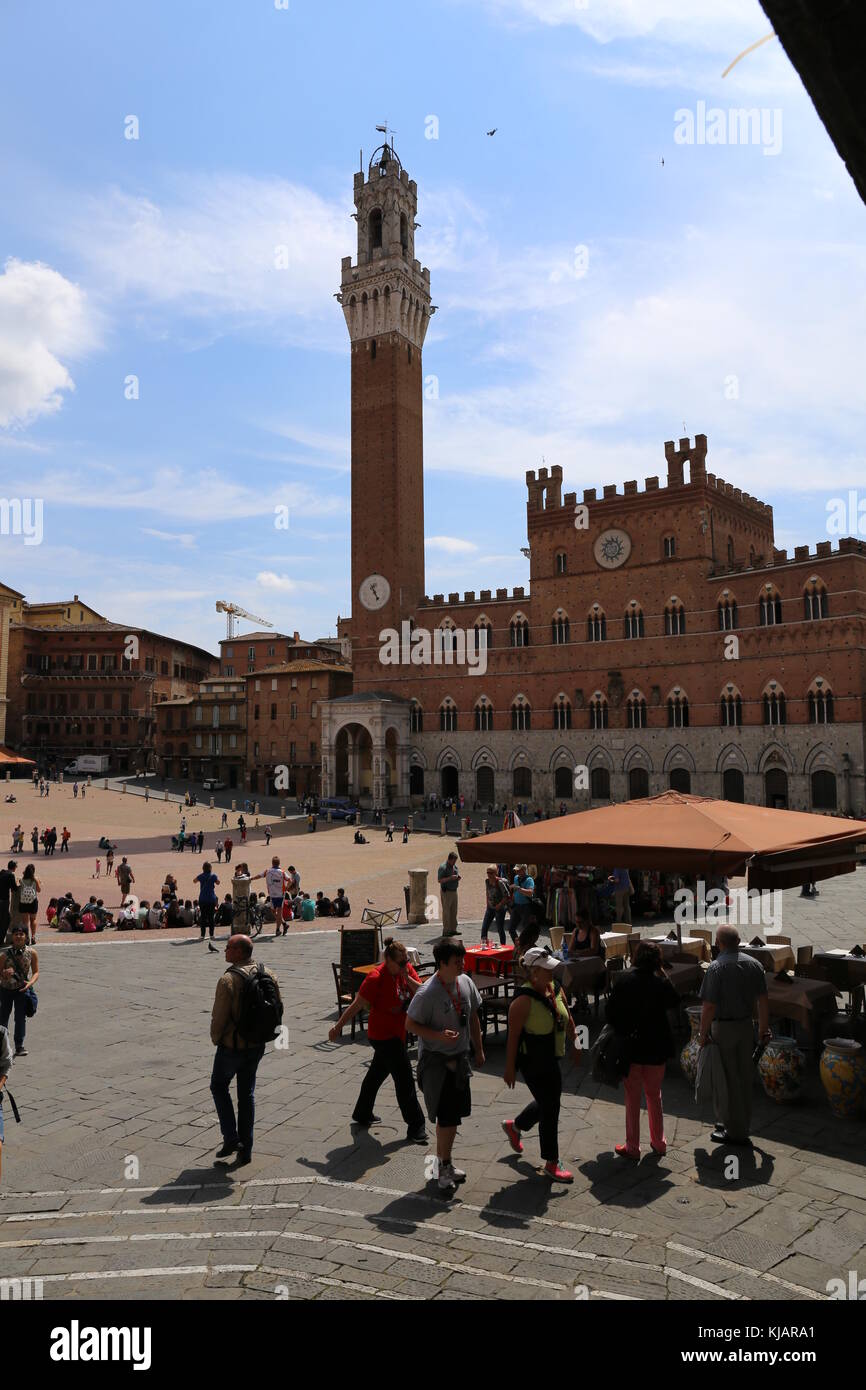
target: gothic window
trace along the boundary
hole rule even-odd
[[[829,724],[834,722],[834,701],[832,691],[821,682],[820,686],[816,684],[809,692],[808,696],[809,708],[809,722],[813,724]]]
[[[456,652],[457,644],[457,631],[451,619],[445,619],[440,626],[440,630],[442,634],[440,640],[442,645],[441,649],[443,653],[452,653]]]
[[[377,344],[375,339],[371,340],[370,350],[371,360],[375,360],[377,355]]]
[[[738,627],[738,613],[736,600],[726,594],[718,603],[718,622],[720,630],[731,630]]]
[[[513,731],[528,731],[531,727],[531,708],[523,695],[518,695],[511,706],[511,727]]]
[[[572,725],[572,711],[570,702],[564,694],[560,694],[555,701],[553,708],[553,727],[557,730],[562,730],[571,729]]]
[[[687,696],[676,690],[668,699],[667,703],[668,713],[668,726],[676,728],[689,727],[689,710]]]
[[[827,618],[829,614],[827,590],[821,581],[813,579],[809,581],[804,593],[804,612],[806,620],[814,620]]]
[[[410,731],[413,733],[419,733],[423,732],[423,710],[419,703],[413,700],[410,709]]]
[[[691,793],[691,775],[689,770],[684,768],[675,768],[670,771],[669,778],[669,785],[671,790],[685,794]]]
[[[727,768],[723,774],[723,799],[728,801],[743,804],[745,799],[744,774],[739,768]]]
[[[647,728],[647,703],[645,698],[637,692],[628,698],[627,707],[627,724],[629,728],[638,729]]]
[[[782,623],[782,605],[780,595],[774,590],[770,588],[764,590],[760,598],[759,607],[760,625],[765,626],[777,625]]]
[[[723,727],[742,727],[742,700],[740,694],[736,692],[727,692],[721,696],[720,722]]]
[[[813,809],[818,810],[835,810],[837,806],[837,787],[835,774],[826,770],[819,770],[812,773],[811,780],[812,801]]]
[[[763,723],[768,726],[786,725],[786,698],[783,692],[777,689],[774,682],[763,696]]]
[[[510,623],[510,645],[513,647],[524,647],[529,645],[529,625],[527,620],[521,613],[517,613],[512,619]]]
[[[636,601],[632,601],[625,613],[624,624],[624,634],[626,639],[641,638],[645,636],[644,615],[642,610]]]
[[[609,714],[607,701],[598,691],[592,698],[589,705],[590,723],[590,729],[605,729],[609,727]]]
[[[487,697],[481,697],[477,702],[475,706],[475,730],[481,732],[490,732],[493,728],[493,706]]]
[[[590,795],[593,800],[610,800],[610,774],[608,769],[602,765],[592,769],[590,775]]]
[[[665,610],[665,635],[683,635],[685,631],[685,610],[681,602],[676,598],[671,598]]]
[[[440,707],[440,732],[455,732],[457,729],[457,708],[452,698],[447,696]]]
[[[560,645],[568,643],[570,639],[570,626],[569,619],[560,608],[554,616],[552,622],[552,641],[554,645]]]
[[[564,575],[567,570],[567,556],[565,551],[560,550],[556,552],[555,559],[555,571],[557,575]]]
[[[727,559],[729,567],[733,566],[735,559],[735,550],[733,536],[732,538],[729,534],[727,542]]]
[[[606,617],[599,605],[595,604],[589,614],[587,621],[587,641],[592,642],[605,641],[607,637],[606,628]]]
[[[631,768],[628,776],[629,784],[629,800],[649,797],[649,775],[646,769],[639,767]]]
[[[486,646],[489,651],[493,644],[493,629],[491,624],[485,616],[481,616],[475,623],[476,643],[476,650],[481,650],[481,646],[484,639],[481,634],[486,634]]]
[[[676,551],[676,541],[675,536],[670,535],[663,538],[663,553],[665,559],[670,559],[675,557]]]
[[[368,224],[369,232],[369,250],[372,254],[373,249],[382,248],[382,211],[379,207],[370,212]]]
[[[405,256],[407,254],[409,245],[408,219],[406,213],[401,213],[400,218],[400,233],[401,247]]]

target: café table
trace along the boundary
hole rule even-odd
[[[480,945],[466,947],[464,958],[464,969],[467,974],[497,974],[506,963],[512,960],[514,953],[514,945],[487,947]]]
[[[618,958],[628,958],[628,948],[629,934],[612,931],[601,933],[601,940],[605,946],[607,959]]]
[[[693,965],[678,962],[665,965],[664,972],[677,993],[681,997],[695,992],[699,989],[704,975],[697,960]]]
[[[837,1012],[837,992],[834,985],[826,981],[789,975],[783,980],[778,979],[772,974],[767,975],[767,987],[770,1017],[787,1019],[800,1025],[806,1032],[814,1046],[816,1034],[816,1024],[824,1014]]]
[[[587,957],[571,959],[562,963],[562,968],[554,970],[554,977],[561,982],[566,993],[570,996],[596,994],[600,978],[606,975],[606,962],[596,955]]]
[[[353,967],[353,973],[365,976],[374,970],[378,967],[378,963],[370,964]]]
[[[748,943],[741,943],[740,949],[742,953],[752,956],[760,960],[766,965],[769,958],[773,971],[794,969],[796,965],[796,956],[791,946],[786,944],[766,944],[759,946],[753,946]]]
[[[811,963],[812,967],[823,968],[827,978],[837,989],[842,989],[850,995],[852,1013],[856,1015],[862,1011],[864,1003],[864,986],[866,986],[866,956],[854,956],[844,950],[832,949],[827,951],[814,953]]]
[[[651,943],[658,946],[664,959],[674,954],[687,954],[693,956],[698,961],[709,960],[711,955],[710,949],[704,938],[683,936],[681,941],[673,940],[664,935],[648,938]]]

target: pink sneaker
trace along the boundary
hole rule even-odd
[[[510,1120],[502,1123],[503,1130],[506,1135],[513,1150],[517,1153],[523,1153],[523,1145],[520,1138],[520,1132],[516,1128],[513,1121]]]
[[[573,1174],[568,1170],[561,1167],[558,1161],[554,1162],[546,1162],[544,1169],[544,1175],[552,1179],[570,1183],[573,1181]]]
[[[629,1150],[625,1144],[617,1144],[615,1147],[615,1153],[620,1156],[626,1157],[634,1161],[640,1160],[640,1151]]]

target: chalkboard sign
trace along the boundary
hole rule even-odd
[[[375,927],[364,927],[360,928],[340,928],[340,964],[350,970],[357,966],[374,964],[379,962],[381,954],[379,932]]]

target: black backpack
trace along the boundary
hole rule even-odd
[[[243,980],[238,1018],[235,1027],[235,1044],[239,1035],[247,1046],[262,1046],[278,1036],[283,1015],[283,1006],[275,978],[266,971],[263,965],[259,962],[254,973],[250,974],[240,970],[234,970]]]

